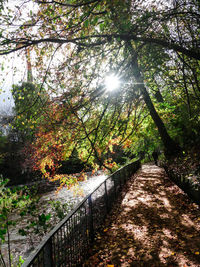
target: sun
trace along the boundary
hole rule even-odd
[[[116,75],[112,74],[108,76],[105,78],[105,84],[107,91],[112,91],[118,88],[120,84],[120,80],[119,79]]]

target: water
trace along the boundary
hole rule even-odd
[[[57,193],[54,191],[42,194],[42,195],[38,204],[38,208],[41,213],[49,214],[47,213],[53,213],[51,205],[50,206],[49,201],[59,201],[63,204],[67,203],[69,205],[68,212],[75,208],[76,205],[85,197],[90,193],[101,183],[105,180],[106,176],[98,173],[98,175],[94,176],[89,176],[86,181],[79,182],[79,185],[69,190],[63,188]],[[12,252],[14,266],[16,266],[16,263],[20,255],[24,259],[26,259],[40,242],[42,239],[42,235],[23,236],[19,235],[18,230],[21,228],[25,228],[27,224],[27,220],[31,219],[27,216],[21,218],[18,214],[13,214],[11,219],[17,221],[16,227],[10,227],[10,238],[11,254]],[[8,262],[8,248],[7,242],[2,245],[2,252],[4,256],[6,262]],[[59,218],[52,217],[50,223],[54,226],[59,222]]]

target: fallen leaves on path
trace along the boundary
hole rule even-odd
[[[124,266],[139,266],[160,267],[164,266],[173,267],[178,266],[185,267],[189,266],[196,267],[200,267],[200,215],[198,206],[190,201],[184,192],[179,189],[175,184],[168,179],[163,169],[156,166],[147,164],[133,177],[129,181],[123,191],[121,197],[116,204],[106,221],[101,233],[97,234],[94,246],[91,250],[89,259],[85,262],[84,266]]]

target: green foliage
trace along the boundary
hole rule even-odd
[[[51,201],[47,203],[52,206],[51,212],[46,212],[46,204],[41,209],[40,204],[40,196],[36,195],[33,189],[31,191],[26,187],[17,187],[9,188],[5,187],[9,181],[2,178],[1,176],[0,185],[0,244],[4,243],[7,234],[8,240],[8,249],[10,256],[10,261],[12,261],[12,251],[10,251],[10,245],[9,234],[10,228],[15,227],[17,222],[19,224],[19,218],[13,217],[13,214],[19,215],[25,224],[21,229],[20,227],[18,233],[23,236],[27,236],[31,245],[33,246],[33,242],[37,234],[40,238],[52,228],[59,220],[63,219],[72,207],[70,203],[63,204],[59,201]],[[24,261],[21,256],[18,260],[17,266],[21,266]]]
[[[33,123],[31,115],[27,114],[28,118],[18,116],[17,127],[28,134],[29,128],[33,127],[34,141],[32,145],[31,159],[35,169],[40,170],[45,177],[52,178],[60,166],[60,162],[70,159],[72,152],[76,147],[80,159],[94,168],[102,166],[111,170],[117,166],[109,159],[114,157],[113,145],[118,145],[127,151],[137,154],[141,151],[146,150],[150,151],[161,143],[161,138],[165,147],[170,148],[167,141],[174,139],[178,143],[185,143],[184,133],[187,128],[187,140],[192,133],[196,139],[199,127],[199,78],[198,52],[197,23],[198,6],[197,1],[182,1],[183,5],[177,6],[173,2],[169,8],[164,2],[160,5],[151,5],[144,1],[144,5],[129,1],[116,0],[116,1],[99,1],[79,3],[71,0],[72,5],[55,2],[49,3],[39,3],[37,9],[29,10],[29,18],[36,17],[35,26],[39,26],[36,33],[32,25],[21,25],[15,33],[10,28],[10,35],[9,46],[2,44],[5,48],[13,50],[18,41],[20,50],[23,45],[31,46],[37,58],[34,62],[38,73],[38,79],[45,81],[48,86],[49,92],[58,95],[47,108],[48,124],[45,117],[35,123],[38,127],[28,123]],[[32,99],[38,99],[38,89],[26,84],[13,91],[17,104],[18,113],[23,112],[23,107],[28,106],[32,115]],[[122,79],[121,87],[116,94],[105,92],[103,79],[107,72],[117,72]],[[51,61],[51,67],[46,69],[47,60]],[[163,105],[158,104],[158,91]],[[148,111],[152,118],[145,118]],[[13,36],[17,38],[13,48]],[[143,108],[144,102],[149,109]],[[164,130],[167,139],[162,136]],[[18,25],[23,22],[18,18]],[[133,67],[133,58],[136,63]],[[196,57],[193,51],[197,51]]]
[[[51,224],[49,224],[49,221],[51,217],[51,214],[44,214],[46,213],[39,214],[38,215],[37,210],[32,208],[32,209],[29,215],[31,217],[32,215],[32,219],[27,220],[28,224],[25,228],[19,229],[18,233],[19,232],[22,236],[27,236],[27,234],[30,238],[31,242],[33,242],[34,234],[38,234],[42,235],[47,232],[50,228]],[[22,216],[22,214],[25,215],[25,213],[21,213],[20,215]]]
[[[11,219],[11,221],[9,218],[13,211],[19,210],[24,208],[28,203],[29,201],[29,197],[28,193],[22,194],[22,193],[24,189],[22,188],[14,188],[10,189],[5,187],[8,182],[8,180],[4,180],[2,176],[1,175],[0,182],[0,220],[1,228],[0,237],[3,243],[5,240],[5,236],[8,230],[8,226],[17,224],[16,223],[16,222]]]
[[[45,95],[44,90],[39,87],[39,86],[29,82],[24,82],[20,85],[13,85],[13,88],[12,93],[15,103],[14,112],[15,110],[16,115],[14,123],[14,126],[21,135],[23,139],[30,139],[32,138],[35,131],[35,129],[40,121],[41,116],[43,112],[43,106],[47,98]]]
[[[52,214],[48,213],[47,214],[38,208],[39,206],[40,197],[36,195],[37,196],[32,196],[30,203],[23,208],[20,212],[20,215],[26,223],[26,227],[20,228],[18,232],[23,236],[28,236],[30,242],[33,246],[33,242],[35,234],[40,234],[40,236],[42,236],[49,230],[52,225],[49,222],[51,215]]]
[[[189,1],[181,0],[181,4],[168,6],[164,3],[156,6],[144,1],[142,5],[137,1],[112,0],[107,1],[72,1],[44,3],[41,0],[36,9],[28,9],[27,26],[22,18],[15,15],[15,10],[8,9],[2,18],[4,27],[0,32],[1,37],[1,54],[29,45],[34,56],[33,65],[39,82],[44,85],[52,99],[47,98],[43,88],[28,82],[13,86],[16,118],[13,126],[22,142],[30,140],[24,150],[26,155],[25,166],[41,172],[43,176],[51,180],[60,180],[62,186],[70,186],[78,181],[71,175],[65,175],[66,166],[61,167],[62,163],[83,163],[86,168],[115,170],[122,164],[131,158],[145,155],[144,161],[151,160],[151,154],[156,149],[164,150],[162,130],[166,128],[168,136],[184,147],[194,142],[199,143],[200,121],[200,71],[197,59],[199,54],[198,17],[198,1]],[[35,234],[43,235],[51,228],[55,213],[60,220],[66,215],[70,205],[51,201],[53,212],[46,212],[45,206],[39,212],[40,198],[26,194],[26,199],[22,198],[20,191],[16,191],[1,189],[4,195],[0,202],[2,215],[0,217],[1,226],[0,237],[3,243],[10,226],[16,224],[10,218],[10,214],[16,209],[28,224],[19,230],[20,235],[27,235],[32,243]],[[115,92],[107,92],[103,81],[108,73],[117,73],[121,81],[120,88]],[[5,150],[5,140],[0,136],[0,151]],[[155,116],[163,125],[161,131],[156,123]],[[0,152],[0,160],[3,161],[4,153]],[[148,96],[150,105],[145,106]],[[80,179],[84,179],[84,175],[80,175]]]
[[[24,227],[19,229],[18,233],[23,236],[27,236],[29,239],[31,245],[33,246],[34,242],[35,235],[38,235],[40,238],[49,231],[51,230],[51,228],[55,226],[55,222],[58,222],[66,216],[66,215],[72,207],[73,206],[69,203],[62,204],[60,201],[55,201],[53,200],[48,202],[48,206],[50,204],[51,208],[50,214],[46,212],[47,205],[43,204],[43,206],[41,209],[40,204],[40,197],[36,195],[31,197],[31,202],[22,209],[21,208],[20,215],[21,217],[26,224]]]
[[[65,203],[63,204],[59,201],[50,201],[49,203],[53,209],[53,213],[55,213],[54,217],[55,216],[58,217],[61,221],[64,218],[69,211],[70,210],[72,209],[72,205],[69,203]]]
[[[6,53],[10,51],[29,47],[34,56],[33,65],[38,82],[45,86],[39,86],[32,83],[24,83],[13,86],[13,95],[15,102],[15,121],[13,126],[21,142],[30,141],[24,150],[27,159],[23,161],[25,166],[41,172],[43,176],[51,180],[61,180],[61,186],[70,186],[78,181],[72,175],[65,175],[66,168],[60,164],[72,162],[76,150],[74,165],[78,162],[95,170],[101,168],[113,171],[130,158],[145,155],[144,161],[151,160],[151,155],[154,149],[163,149],[166,144],[163,145],[162,130],[166,129],[169,138],[184,146],[194,142],[199,142],[200,122],[200,71],[197,59],[199,54],[198,17],[199,11],[198,1],[189,1],[181,0],[181,4],[168,6],[164,4],[150,6],[149,1],[138,1],[110,0],[108,1],[52,1],[48,3],[37,3],[37,8],[27,9],[27,21],[25,26],[23,17],[16,16],[22,7],[8,7],[6,12],[2,13],[1,23],[5,26],[0,30],[1,40],[1,53]],[[20,235],[27,235],[31,243],[35,234],[43,235],[51,228],[54,214],[61,220],[70,208],[68,204],[63,205],[59,202],[51,202],[53,212],[47,212],[45,206],[39,212],[40,198],[35,196],[5,188],[5,181],[1,183],[0,215],[0,237],[3,243],[10,227],[16,223],[9,218],[13,211],[17,211],[28,224],[19,230]],[[115,92],[107,92],[103,81],[108,73],[117,73],[121,81],[120,88]],[[0,135],[0,164],[4,159],[5,139]],[[163,125],[161,130],[155,125],[156,117]],[[51,99],[46,96],[43,87],[48,91]],[[80,175],[80,179],[84,179],[84,175]]]
[[[9,230],[10,228],[11,227],[16,225],[16,221],[13,219],[12,215],[17,212],[24,208],[24,207],[30,203],[30,197],[27,188],[19,188],[15,187],[11,188],[7,188],[6,186],[8,182],[8,179],[3,179],[2,175],[0,178],[0,246],[5,242],[5,238],[7,234],[8,240],[8,248],[9,260],[9,264],[11,267],[12,256],[10,248]],[[22,258],[20,258],[19,261],[19,267],[22,262]],[[3,257],[3,255],[0,256]]]
[[[23,256],[19,256],[18,263],[17,262],[17,267],[23,266],[21,265],[26,261],[21,257]]]

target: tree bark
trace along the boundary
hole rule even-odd
[[[135,83],[134,87],[138,88],[142,94],[147,107],[154,122],[157,127],[159,133],[165,149],[164,154],[165,152],[165,156],[169,157],[176,154],[181,151],[181,149],[179,145],[170,137],[164,124],[162,120],[156,110],[147,90],[144,84],[144,81],[139,68],[136,54],[132,47],[132,46],[129,45],[129,51],[131,52],[132,56],[131,67],[132,65],[132,71],[136,82]]]
[[[164,100],[161,93],[160,94],[160,90],[159,90],[155,92],[154,95],[154,96],[159,103],[164,103]]]

